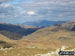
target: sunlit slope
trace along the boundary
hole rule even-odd
[[[0,48],[3,48],[8,47],[6,48],[11,47],[15,46],[13,45],[16,44],[14,40],[12,40],[1,34],[0,35]]]
[[[0,35],[0,40],[8,42],[11,40],[5,36],[1,34]]]
[[[50,27],[49,27],[41,29],[34,33],[28,36],[23,38],[21,41],[25,41],[25,42],[29,41],[29,45],[31,45],[42,48],[46,48],[55,49],[64,45],[66,46],[75,47],[75,31],[72,30],[71,32],[71,28],[69,31],[66,27],[66,29],[63,27],[62,29],[61,26],[52,26]],[[67,24],[68,24],[68,23],[67,22]],[[73,29],[73,28],[72,27],[72,29]],[[31,43],[33,44],[30,44]]]

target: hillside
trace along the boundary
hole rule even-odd
[[[36,31],[37,30],[39,29],[34,27],[32,28],[33,27],[28,28],[30,27],[27,28],[23,26],[23,27],[18,25],[14,25],[10,24],[0,23],[0,34],[2,34],[7,37],[11,39],[16,39],[14,40],[19,39],[20,39],[24,36],[28,35]]]
[[[59,26],[63,29],[74,31],[75,31],[75,21],[71,21],[71,22],[64,23],[60,25]]]
[[[75,26],[75,22],[67,22],[69,23],[65,23],[58,25],[45,28],[39,30],[30,35],[28,35],[28,36],[23,38],[21,41],[26,42],[30,42],[28,44],[29,46],[33,46],[41,48],[48,48],[52,50],[54,50],[64,45],[67,46],[71,47],[75,47],[75,30],[74,32]],[[63,27],[63,25],[64,25],[64,26]],[[72,26],[72,27],[71,28],[71,26]],[[69,29],[70,29],[70,30],[69,31]]]
[[[40,27],[44,27],[51,26],[57,24],[63,23],[67,21],[51,21],[43,20],[39,20],[41,21],[36,21],[24,22],[22,25],[35,26]]]
[[[0,35],[0,48],[5,48],[14,47],[16,42],[13,40],[12,40],[1,34]]]
[[[58,48],[61,48],[63,46],[70,47],[67,49],[71,49],[75,48],[75,31],[71,29],[75,28],[70,26],[75,24],[72,22],[68,22],[68,23],[58,24],[54,26],[43,28],[40,29],[35,32],[34,32],[31,34],[26,36],[21,39],[17,40],[12,40],[5,36],[1,34],[0,35],[0,41],[1,39],[0,44],[0,48],[4,47],[2,48],[6,48],[2,50],[0,49],[0,55],[3,56],[16,56],[14,55],[19,56],[35,56],[39,54],[39,55],[46,56],[50,56],[51,55],[52,56],[58,53],[57,51],[61,49]],[[7,48],[9,47],[14,47],[12,48]],[[73,23],[70,25],[67,24],[70,23],[68,24]],[[67,26],[62,26],[62,25],[66,25]],[[67,27],[69,26],[69,28]]]

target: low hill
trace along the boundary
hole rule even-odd
[[[32,28],[33,27],[29,28],[25,28],[23,25],[23,27],[18,25],[14,25],[10,24],[0,23],[0,34],[2,34],[7,37],[11,39],[16,39],[14,40],[19,39],[20,39],[24,36],[28,35],[36,31],[37,30],[39,29],[34,27]]]
[[[30,35],[29,34],[26,38],[25,36],[21,41],[26,42],[30,42],[28,44],[29,46],[33,46],[41,48],[48,48],[53,50],[58,48],[64,45],[67,46],[71,47],[75,47],[75,33],[74,28],[75,30],[74,26],[75,28],[75,22],[67,22],[69,23],[65,23],[58,25],[45,28],[39,30]],[[64,26],[63,27],[63,25],[64,25]],[[71,28],[71,26],[72,26],[72,27]],[[69,29],[70,29],[70,30],[69,31]]]

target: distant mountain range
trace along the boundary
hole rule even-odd
[[[40,27],[44,27],[51,26],[57,24],[63,23],[67,21],[52,21],[42,20],[40,21],[36,21],[24,22],[22,25],[35,26]]]

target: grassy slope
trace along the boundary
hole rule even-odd
[[[12,40],[1,34],[0,35],[0,48],[7,47],[9,46],[12,47],[17,43],[13,40]]]
[[[50,51],[48,50],[39,49],[27,48],[14,48],[14,49],[2,51],[1,49],[0,52],[0,56],[34,56],[36,54],[40,54],[43,53],[41,54],[47,53]]]
[[[36,54],[41,54],[42,53],[43,54],[49,52],[49,50],[42,49],[34,48],[26,48],[25,46],[21,47],[21,43],[15,40],[12,40],[1,34],[0,35],[0,48],[2,48],[6,46],[14,46],[14,48],[13,49],[1,50],[0,51],[0,56],[32,56]],[[3,43],[2,44],[2,42],[3,42]],[[17,45],[14,45],[15,44]]]
[[[25,41],[25,42],[29,41],[29,43],[27,44],[31,45],[42,48],[49,48],[53,50],[58,48],[59,47],[64,46],[62,45],[73,47],[75,47],[75,32],[74,31],[70,31],[66,30],[58,29],[57,26],[54,26],[50,27],[38,30],[38,31],[28,36],[23,38],[21,41]]]

